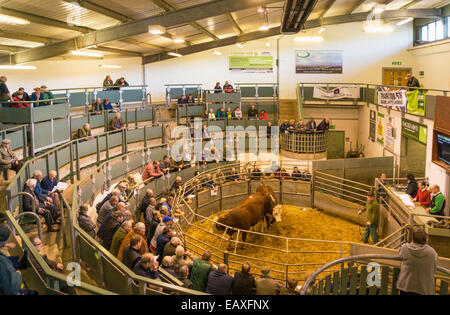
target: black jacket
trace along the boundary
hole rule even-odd
[[[310,122],[312,121],[308,121],[307,125],[306,123],[306,128],[308,131],[312,131],[312,130],[316,129],[316,122],[314,121]]]
[[[110,247],[115,233],[121,225],[122,224],[115,219],[113,218],[109,220],[105,228],[104,227],[102,238],[103,242],[103,246],[107,249],[111,248]]]
[[[96,234],[95,230],[96,226],[96,225],[87,214],[88,213],[80,213],[78,217],[78,223],[81,228],[92,237],[95,238]]]
[[[136,265],[141,259],[140,251],[141,250],[132,248],[130,244],[124,248],[122,261],[126,266],[132,270],[133,270]]]
[[[318,131],[325,131],[329,129],[329,123],[327,123],[325,119],[318,125],[317,130]]]
[[[234,283],[232,289],[232,294],[235,295],[254,295],[255,291],[255,281],[254,277],[250,274],[245,274],[241,272],[236,272],[234,276]]]
[[[217,270],[214,270],[209,274],[207,283],[207,287],[206,292],[215,295],[228,295],[231,291],[234,281],[233,277]]]
[[[33,210],[33,204],[35,204],[35,211],[37,212],[40,205],[36,201],[37,196],[36,196],[35,192],[31,190],[27,185],[22,192],[25,192],[30,194],[34,197],[30,197],[29,195],[23,195],[22,199],[23,203],[23,211],[30,212],[34,211]]]
[[[417,194],[418,189],[418,185],[416,181],[414,180],[408,180],[406,191],[406,194],[410,195],[413,198],[415,198]]]
[[[255,107],[255,109],[251,109],[251,107],[248,111],[248,118],[257,118],[258,116],[258,111]]]

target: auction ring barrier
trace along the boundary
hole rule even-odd
[[[320,153],[327,152],[328,144],[328,132],[320,131],[316,132],[303,132],[281,133],[280,138],[281,149],[287,151],[298,154],[315,154]]]

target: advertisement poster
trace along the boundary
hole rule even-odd
[[[374,142],[375,142],[376,136],[376,112],[372,110],[370,110],[370,129],[369,136],[371,141]]]
[[[408,100],[406,93],[406,91],[402,89],[398,90],[393,90],[388,87],[378,86],[377,88],[376,99],[375,103],[382,106],[400,111],[405,112],[407,108]]]
[[[389,151],[394,152],[395,139],[394,138],[394,118],[390,116],[387,116],[385,120],[385,146]]]
[[[420,90],[415,90],[407,93],[408,105],[408,113],[411,114],[421,116],[425,116],[425,107],[426,95]]]
[[[351,98],[356,99],[360,98],[360,90],[359,86],[341,86],[336,88],[330,89],[328,89],[324,87],[314,86],[313,95],[314,98],[323,99],[334,99]]]
[[[273,55],[269,52],[260,52],[262,53],[254,52],[244,52],[240,53],[232,53],[229,57],[229,70],[234,72],[253,73],[273,73],[274,65],[273,67],[274,61]]]
[[[377,142],[384,144],[385,138],[385,115],[381,113],[378,113],[377,116]]]
[[[402,118],[402,135],[407,137],[424,144],[427,144],[427,126],[425,125],[420,124],[416,122],[406,119]]]
[[[295,57],[296,73],[343,73],[343,50],[296,50],[295,53]]]

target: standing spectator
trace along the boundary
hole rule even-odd
[[[316,131],[317,129],[315,120],[311,117],[309,121],[306,125],[306,127],[307,131],[312,132],[312,131]]]
[[[224,92],[227,93],[234,93],[234,90],[232,85],[231,85],[227,80],[223,86]]]
[[[103,233],[99,237],[101,236],[102,240],[102,246],[106,249],[108,250],[111,246],[113,238],[116,232],[120,227],[122,223],[124,220],[124,215],[125,214],[120,211],[116,211],[108,222],[105,222],[106,226],[102,229]]]
[[[123,77],[119,78],[115,83],[114,86],[116,87],[127,87],[129,86],[128,82],[123,78],[125,77]],[[118,89],[120,88],[116,88]]]
[[[201,258],[198,258],[194,260],[191,272],[191,282],[192,280],[194,290],[200,291],[202,292],[206,292],[206,289],[209,275],[214,269],[210,262],[211,257],[211,253],[209,251],[205,251]]]
[[[148,226],[147,241],[150,244],[151,241],[158,226],[162,221],[160,212],[156,210],[153,210],[152,213],[151,221],[150,221]],[[152,200],[152,204],[156,204],[156,199],[153,198],[154,202]]]
[[[177,237],[172,237],[169,242],[165,245],[163,252],[163,257],[170,256],[174,256],[176,252],[177,247],[181,245],[182,244],[181,240]]]
[[[0,169],[3,170],[3,176],[5,181],[9,181],[9,176],[8,172],[10,169],[16,172],[16,173],[22,168],[23,164],[23,163],[19,161],[16,155],[12,150],[10,144],[11,146],[11,140],[9,139],[3,139],[2,144],[0,148]]]
[[[301,133],[306,131],[306,126],[303,121],[304,120],[299,120],[295,126],[295,129],[293,131],[296,133]]]
[[[242,120],[242,112],[240,107],[237,107],[234,112],[234,118],[237,120]]]
[[[370,190],[367,195],[367,201],[366,205],[364,209],[359,211],[358,214],[359,215],[367,210],[367,220],[365,229],[363,237],[363,243],[367,243],[369,239],[369,235],[371,237],[374,244],[378,243],[378,238],[377,231],[379,216],[379,206],[378,202],[374,197],[373,193]]]
[[[422,206],[426,208],[430,205],[431,201],[431,198],[430,193],[427,189],[426,182],[424,181],[418,183],[418,190],[415,198],[414,199],[416,206]]]
[[[165,271],[171,275],[175,278],[177,278],[177,276],[174,269],[174,261],[172,257],[173,256],[165,256],[162,260],[161,268]]]
[[[137,216],[139,221],[142,217],[143,214],[146,220],[147,219],[146,214],[147,209],[151,202],[151,199],[154,199],[154,194],[153,190],[147,188],[145,196],[142,198],[141,203],[139,207],[139,212]],[[151,219],[151,218],[152,217],[148,218]]]
[[[118,259],[122,261],[124,248],[129,245],[132,237],[136,235],[140,236],[142,240],[140,248],[140,251],[141,255],[142,255],[148,252],[148,247],[145,238],[145,226],[143,223],[139,222],[134,226],[133,230],[128,233],[123,240],[119,249],[117,256]]]
[[[183,266],[181,266],[179,272],[179,277],[178,279],[183,283],[183,287],[189,289],[193,290],[193,284],[191,280],[189,280],[189,267],[185,265]]]
[[[152,179],[158,178],[164,175],[159,166],[159,162],[156,160],[147,165],[144,170],[142,175],[142,179],[145,184],[146,184]]]
[[[248,111],[248,119],[250,120],[254,120],[258,119],[258,111],[255,109],[255,105],[252,105],[250,109]]]
[[[255,280],[254,276],[250,272],[251,266],[249,262],[244,262],[242,266],[241,272],[236,272],[234,276],[234,281],[232,289],[232,295],[254,295],[256,287]]]
[[[126,235],[132,231],[132,222],[130,221],[124,221],[121,226],[121,227],[118,228],[113,237],[109,250],[112,255],[117,256],[120,246],[123,240],[126,236]]]
[[[382,185],[378,184],[377,186],[378,192],[378,197],[384,199],[386,199],[386,191],[384,187],[388,185],[389,183],[386,178],[386,174],[385,173],[381,173],[379,179],[379,180],[381,184]]]
[[[91,109],[92,112],[103,112],[104,110],[104,105],[101,99],[102,98],[97,98],[95,102],[92,104]]]
[[[269,139],[272,135],[272,122],[270,121],[268,121],[266,131],[267,136]]]
[[[173,232],[171,228],[169,227],[165,227],[162,232],[157,238],[157,248],[158,262],[162,264],[162,262],[164,251],[166,244],[170,242],[170,241],[173,236]]]
[[[41,89],[41,94],[43,94],[43,99],[45,100],[49,100],[54,99],[54,96],[52,92],[50,91],[48,91],[47,86],[43,85],[42,85],[40,89]],[[50,105],[50,102],[46,102],[45,105]]]
[[[168,155],[165,155],[163,158],[163,160],[161,162],[160,168],[163,173],[164,174],[168,174],[166,173],[171,172],[173,171],[172,164]]]
[[[184,250],[183,245],[182,247],[181,244],[177,246],[175,251],[175,255],[172,256],[174,260],[174,269],[176,273],[179,273],[181,267],[186,266],[189,268],[191,268],[193,264],[194,259],[195,259],[193,255],[190,253]]]
[[[40,102],[39,101],[44,99],[44,95],[39,87],[35,87],[37,88],[34,88],[34,92],[31,94],[30,101],[35,102],[34,104],[33,102],[33,107],[37,107],[42,106],[45,104]]]
[[[222,93],[222,87],[220,86],[220,82],[217,82],[214,88],[214,92],[215,94],[220,93]]]
[[[186,105],[188,100],[187,100],[185,95],[181,95],[180,99],[179,97],[177,104],[178,102],[178,105],[182,105],[184,106]]]
[[[329,129],[330,124],[329,122],[329,118],[326,118],[321,121],[321,122],[317,127],[317,131],[328,131]]]
[[[116,196],[111,196],[111,198],[103,204],[103,205],[100,209],[97,219],[97,225],[100,227],[105,219],[108,216],[113,214],[119,202],[119,198]]]
[[[187,98],[187,104],[191,104],[191,105],[195,104],[195,100],[192,94],[189,94]]]
[[[435,281],[434,276],[437,270],[438,256],[436,252],[431,246],[427,245],[427,235],[423,228],[418,226],[414,226],[412,236],[413,240],[412,243],[403,244],[398,252],[402,260],[400,271],[396,286],[400,291],[400,295],[435,295]]]
[[[151,279],[160,281],[160,279],[158,269],[158,262],[155,261],[154,256],[154,255],[150,253],[145,253],[147,254],[142,255],[140,261],[135,266],[133,270],[137,275]],[[149,287],[154,290],[160,290],[160,288],[157,288],[151,285]]]
[[[6,84],[7,80],[7,77],[5,76],[1,76],[0,79],[0,102],[4,103],[9,101],[12,100],[10,92]]]
[[[288,131],[288,123],[289,122],[285,121],[280,125],[280,133],[287,133]]]
[[[406,78],[407,80],[407,82],[406,86],[411,88],[408,90],[412,91],[416,90],[415,87],[420,88],[420,84],[417,78],[411,75],[413,74],[408,74]]]
[[[105,214],[107,215],[104,216],[97,232],[97,235],[103,242],[104,238],[104,234],[111,221],[117,220],[118,222],[120,219],[120,223],[125,220],[125,221],[129,219],[131,216],[131,212],[126,210],[126,206],[123,202],[119,202],[116,207],[116,208]],[[109,245],[105,248],[109,248]],[[116,217],[116,219],[112,218]],[[117,217],[120,216],[120,218]]]
[[[103,101],[103,106],[104,110],[108,110],[109,111],[113,110],[113,107],[109,99],[107,98],[106,97]]]
[[[217,270],[210,272],[208,276],[207,287],[206,292],[210,294],[217,295],[227,295],[231,293],[232,285],[233,287],[234,280],[232,276],[228,275],[228,269],[227,265],[222,263],[218,266]]]
[[[10,107],[13,108],[25,108],[30,107],[30,104],[28,103],[22,102],[26,99],[24,99],[24,94],[23,94],[19,92],[15,92],[17,93],[13,94],[13,101],[17,103],[12,103]]]
[[[123,256],[122,261],[129,269],[133,270],[136,265],[140,261],[141,257],[141,252],[140,250],[142,242],[142,238],[138,235],[135,235],[131,237],[129,245],[125,246],[123,252]]]
[[[430,214],[440,216],[445,216],[444,212],[446,204],[446,200],[444,195],[440,191],[440,187],[437,185],[433,185],[431,188],[432,197],[431,202],[431,204],[429,208],[427,208]],[[438,218],[439,221],[442,218]]]
[[[298,280],[294,277],[293,276],[289,276],[287,280],[287,285],[289,286],[285,287],[283,286],[280,291],[280,295],[299,295],[298,291],[296,289],[298,282]]]
[[[407,176],[408,182],[407,180],[406,194],[407,194],[413,198],[415,198],[417,194],[418,189],[418,185],[413,174],[412,173],[408,173]]]
[[[23,100],[26,101],[30,101],[30,97],[28,93],[27,93],[23,87],[20,87],[12,96],[13,98],[19,94],[22,94],[23,96]]]
[[[164,216],[162,222],[158,224],[158,225],[156,228],[150,243],[150,248],[155,254],[157,251],[157,240],[158,238],[163,232],[165,228],[169,228],[172,226],[173,220],[172,218],[168,216]]]
[[[95,238],[96,234],[96,225],[89,216],[88,213],[88,205],[84,204],[80,206],[79,211],[78,220],[78,224],[80,227],[82,229],[87,233],[93,238]]]
[[[121,117],[121,114],[118,112],[117,112],[114,118],[111,120],[110,125],[110,130],[119,130],[124,128],[125,126],[125,125]]]
[[[21,273],[17,272],[11,260],[0,251],[0,295],[19,295],[22,282],[22,278]],[[8,227],[0,224],[0,249],[3,249],[7,245],[9,238],[10,233]]]
[[[270,269],[267,267],[263,267],[261,271],[261,277],[255,281],[256,291],[256,295],[278,295],[280,291],[281,287],[281,284],[270,276]]]
[[[268,120],[269,118],[266,112],[264,111],[266,110],[261,110],[261,112],[259,114],[259,120]]]
[[[175,196],[181,189],[184,183],[183,182],[181,177],[179,176],[177,176],[176,179],[172,185],[170,190],[170,194],[173,196]]]
[[[114,86],[114,84],[113,80],[112,80],[110,75],[107,75],[103,82],[104,91],[105,90],[110,90],[110,87]]]
[[[99,213],[101,208],[102,208],[105,203],[110,200],[112,196],[116,196],[118,198],[119,202],[123,202],[125,201],[120,198],[121,194],[119,190],[118,189],[114,189],[110,192],[112,193],[107,194],[104,199],[100,202],[96,204],[96,212]]]
[[[204,120],[208,120],[209,118],[209,112],[206,108],[203,113],[202,117]]]

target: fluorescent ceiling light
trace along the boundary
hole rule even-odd
[[[269,26],[266,24],[264,24],[260,26],[260,31],[265,31],[269,30]]]
[[[326,30],[326,29],[327,28],[324,27],[320,28],[321,29],[317,32],[320,34]]]
[[[299,37],[295,37],[295,41],[300,42],[319,42],[323,41],[323,37],[319,36],[297,36]]]
[[[35,66],[17,65],[0,65],[0,69],[20,70],[36,70],[36,68]]]
[[[19,24],[24,25],[24,24],[28,24],[31,22],[25,19],[17,18],[12,16],[1,14],[0,15],[0,22],[3,23]]]
[[[243,48],[243,45],[241,43],[237,43],[237,45],[239,48]]]
[[[265,10],[265,8],[263,7],[259,7],[257,11],[260,13],[263,13]]]
[[[114,65],[100,65],[101,68],[105,68],[116,69],[120,69],[121,67],[122,66]]]
[[[381,25],[377,25],[379,26],[368,26],[364,27],[364,31],[368,33],[385,33],[392,32],[393,30],[393,28],[389,26]]]
[[[183,55],[178,53],[172,52],[168,52],[167,54],[171,56],[178,57],[182,57]]]
[[[80,56],[95,57],[102,58],[103,56],[103,54],[99,53],[83,51],[71,51],[71,54]]]
[[[409,18],[403,20],[397,23],[396,25],[399,26],[403,25],[413,20],[413,17],[409,17]]]
[[[213,53],[220,56],[221,54],[222,56],[222,53],[216,50],[214,50]]]
[[[183,43],[186,41],[182,38],[178,37],[179,38],[175,38],[172,40],[176,43]]]
[[[164,27],[160,25],[150,25],[148,28],[149,33],[153,34],[154,35],[161,35],[165,33],[166,31],[165,27]]]
[[[266,47],[270,47],[270,43],[268,41],[266,44]]]

